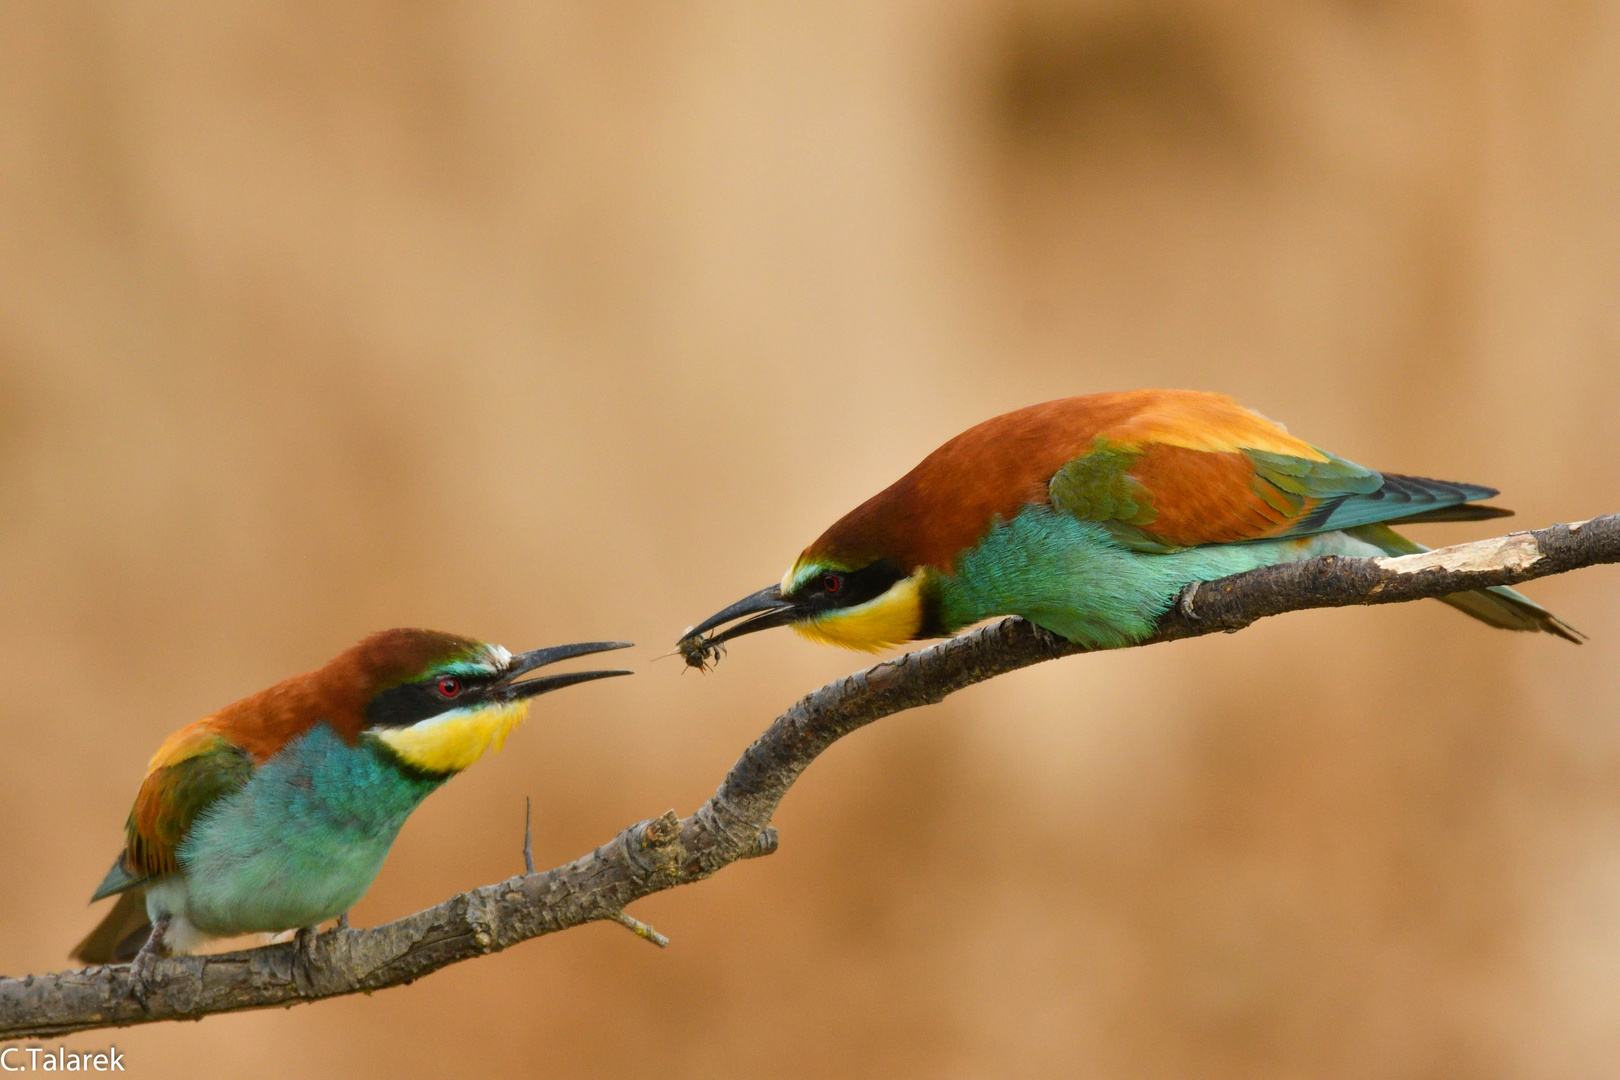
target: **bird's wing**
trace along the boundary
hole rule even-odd
[[[1492,488],[1383,474],[1325,452],[1265,422],[1259,429],[1250,420],[1237,432],[1186,430],[1105,433],[1096,437],[1088,452],[1063,465],[1050,480],[1047,491],[1053,507],[1107,527],[1118,541],[1136,550],[1161,552],[1207,544],[1290,538],[1422,514],[1435,521],[1438,510],[1497,494]]]
[[[252,759],[244,749],[200,721],[174,732],[153,757],[126,826],[125,867],[132,877],[130,885],[146,878],[172,873],[178,869],[177,849],[198,815],[216,801],[243,786],[253,771]]]

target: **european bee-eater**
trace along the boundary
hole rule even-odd
[[[779,584],[757,591],[689,630],[678,645],[690,665],[701,667],[726,639],[785,624],[811,639],[866,650],[950,634],[989,617],[1016,614],[1063,637],[1091,647],[1118,647],[1146,638],[1184,586],[1268,565],[1325,555],[1386,556],[1427,550],[1395,532],[1386,522],[1467,521],[1508,515],[1510,510],[1470,504],[1498,493],[1487,487],[1376,472],[1321,450],[1223,395],[1191,391],[1146,390],[1073,397],[1017,410],[973,427],[937,449],[907,475],[836,522],[798,557]],[[1494,627],[1551,633],[1578,643],[1578,633],[1515,590],[1499,587],[1447,596],[1443,601]],[[745,620],[707,639],[707,632],[744,616]]]
[[[398,629],[371,635],[316,671],[286,680],[174,732],[154,754],[126,824],[126,844],[91,901],[122,893],[119,903],[71,955],[86,963],[105,963],[135,958],[138,992],[163,952],[187,952],[209,938],[298,929],[307,948],[307,928],[344,915],[370,886],[404,821],[428,794],[505,740],[538,694],[593,679],[631,674],[624,670],[580,671],[518,681],[536,668],[569,658],[627,647],[629,643],[599,642],[565,645],[514,655],[499,646],[432,630]]]

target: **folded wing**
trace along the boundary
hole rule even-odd
[[[1122,543],[1137,550],[1162,552],[1209,544],[1292,538],[1400,519],[1453,520],[1501,516],[1509,512],[1492,507],[1463,507],[1496,494],[1493,488],[1377,472],[1323,451],[1274,428],[1264,447],[1202,431],[1190,438],[1176,434],[1126,441],[1099,434],[1088,452],[1064,465],[1050,480],[1047,491],[1053,507],[1105,526]]]

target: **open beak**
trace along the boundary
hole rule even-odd
[[[501,681],[494,689],[493,694],[508,701],[515,701],[546,693],[579,683],[610,677],[633,674],[628,670],[597,670],[573,672],[542,677],[519,682],[520,677],[540,667],[580,656],[632,647],[632,642],[587,642],[539,649],[514,656]]]
[[[678,644],[694,640],[718,626],[739,619],[744,620],[708,639],[708,645],[713,646],[742,635],[795,622],[801,616],[795,604],[783,597],[779,585],[772,585],[734,603],[686,632]]]

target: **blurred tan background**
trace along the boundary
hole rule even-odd
[[[1528,527],[1620,509],[1620,4],[1337,0],[632,5],[581,3],[161,3],[0,6],[0,972],[50,971],[97,916],[84,902],[106,868],[147,757],[168,731],[390,625],[429,625],[524,647],[605,636],[637,640],[638,677],[548,697],[509,746],[434,796],[410,822],[356,920],[379,923],[518,870],[524,795],[535,797],[538,862],[560,864],[666,807],[691,812],[753,736],[797,696],[866,662],[779,632],[745,640],[706,678],[652,660],[688,625],[772,579],[820,529],[968,424],[1025,403],[1100,389],[1172,385],[1223,390],[1366,465],[1497,485]],[[1223,638],[1048,664],[881,723],[831,750],[786,800],[780,853],[633,909],[675,940],[662,954],[613,925],[584,927],[369,998],[70,1039],[71,1049],[119,1045],[136,1075],[683,1077],[1600,1077],[1620,1072],[1620,575],[1600,568],[1527,589],[1593,637],[1586,647],[1487,630],[1435,604],[1302,614]],[[1430,544],[1490,534],[1488,525],[1424,527]]]

